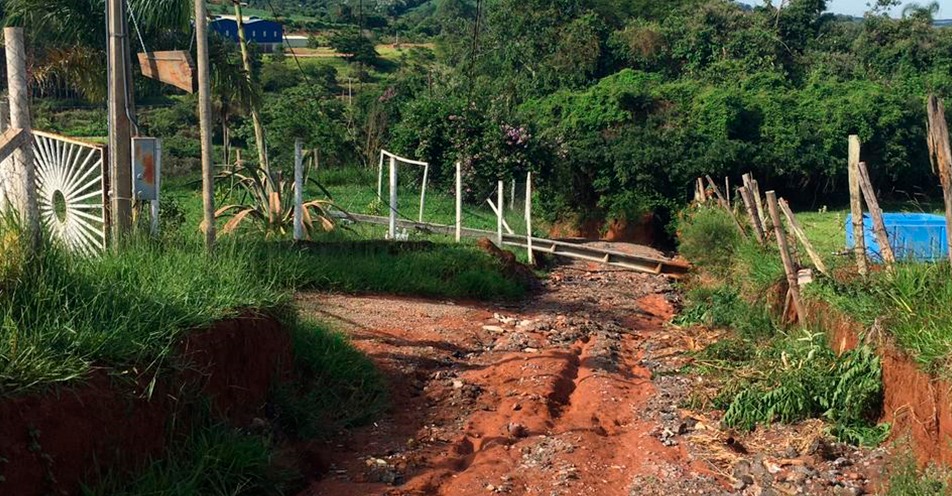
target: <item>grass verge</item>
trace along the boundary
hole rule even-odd
[[[774,320],[769,306],[782,295],[784,277],[777,252],[738,237],[733,222],[722,210],[702,208],[684,216],[679,227],[682,252],[695,253],[702,272],[689,283],[685,308],[675,322],[682,325],[698,324],[732,330],[730,336],[699,353],[694,365],[695,371],[710,376],[721,387],[713,397],[697,399],[706,405],[725,411],[723,421],[728,426],[749,430],[760,424],[779,422],[789,423],[811,418],[820,418],[829,422],[831,434],[841,440],[857,444],[875,445],[883,441],[889,430],[889,425],[876,425],[882,403],[882,375],[879,359],[868,346],[838,356],[832,351],[822,330],[789,330]]]

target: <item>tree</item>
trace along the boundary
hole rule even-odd
[[[330,37],[329,43],[332,48],[339,53],[347,57],[348,61],[354,63],[361,63],[371,65],[376,64],[379,55],[376,51],[374,44],[358,30],[354,29],[348,29],[339,31]]]

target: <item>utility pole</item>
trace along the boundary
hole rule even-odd
[[[112,213],[113,239],[118,240],[132,228],[132,206],[131,149],[132,126],[131,117],[131,68],[129,62],[128,33],[124,0],[106,0],[107,12],[108,38],[107,46],[108,56],[108,69],[109,169],[111,189],[109,193]]]
[[[26,227],[31,249],[35,250],[39,247],[40,235],[40,224],[36,193],[36,180],[32,146],[30,106],[30,95],[28,91],[28,84],[25,41],[23,28],[13,27],[5,27],[4,31],[8,84],[9,89],[10,127],[22,129],[26,136],[21,146],[12,153],[13,172],[7,178],[16,181],[9,190],[17,192],[13,200],[18,209]]]
[[[264,130],[258,110],[255,105],[251,105],[251,111],[256,143],[258,150],[259,164],[265,170],[268,175],[270,181],[270,168],[267,153]],[[239,41],[242,55],[243,67],[249,80],[252,78],[252,70],[249,51],[248,50],[242,14],[240,0],[233,0],[234,4]]]
[[[207,27],[207,9],[205,0],[194,0],[195,12],[195,30],[196,34],[200,125],[202,156],[202,171],[203,225],[206,249],[210,252],[214,249],[216,230],[214,214],[214,186],[213,163],[212,123],[210,84],[210,69]]]

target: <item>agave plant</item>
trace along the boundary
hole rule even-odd
[[[219,209],[215,214],[215,219],[228,218],[221,231],[224,234],[232,233],[247,221],[255,224],[268,237],[285,235],[293,230],[294,192],[294,182],[284,178],[280,172],[270,173],[258,164],[247,164],[239,162],[228,167],[217,176],[222,184],[229,184],[228,198],[237,198],[237,203],[227,205]],[[331,200],[310,200],[303,203],[303,221],[306,237],[310,238],[313,233],[320,231],[326,232],[337,229],[339,217],[349,218],[348,214],[337,208]]]

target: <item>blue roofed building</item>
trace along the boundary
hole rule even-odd
[[[243,19],[246,41],[255,43],[265,51],[270,51],[277,45],[283,43],[283,25],[275,21],[261,19],[253,16]],[[237,19],[233,16],[218,16],[209,23],[210,28],[215,32],[224,37],[235,42],[239,41]]]

